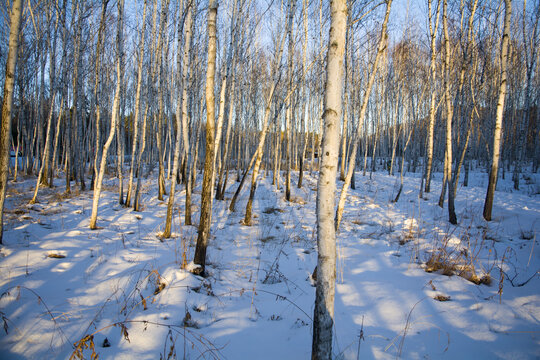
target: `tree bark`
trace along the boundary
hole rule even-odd
[[[13,3],[10,16],[10,29],[8,54],[6,65],[3,97],[2,112],[2,118],[0,138],[0,244],[2,244],[3,232],[3,213],[7,187],[7,181],[10,156],[9,146],[11,135],[11,117],[13,102],[14,81],[18,52],[19,40],[19,36],[23,5],[21,0],[13,0]]]
[[[447,0],[444,0],[443,5],[443,26],[444,36],[445,56],[443,64],[444,66],[444,94],[446,105],[446,131],[444,172],[445,172],[441,197],[442,199],[444,196],[443,194],[448,186],[448,204],[449,220],[451,224],[457,224],[457,220],[454,207],[454,193],[452,185],[452,129],[453,107],[450,95],[450,40],[448,32],[447,9]]]
[[[509,40],[511,20],[511,0],[505,0],[504,30],[503,31],[501,47],[501,75],[499,87],[498,100],[496,112],[496,120],[493,141],[493,154],[488,186],[483,211],[483,216],[486,221],[492,221],[492,212],[493,202],[497,181],[497,176],[500,156],[502,125],[507,83],[507,67]]]
[[[181,89],[182,99],[177,102],[176,115],[176,130],[177,128],[173,165],[173,176],[170,182],[170,193],[168,203],[165,228],[162,237],[168,239],[171,235],[172,220],[176,181],[176,175],[178,171],[182,133],[182,129],[187,127],[187,104],[188,100],[187,93],[187,79],[189,67],[188,65],[191,39],[191,21],[192,7],[191,2],[187,3],[185,22],[183,23],[184,35],[184,48],[182,58],[179,50],[177,56],[178,72],[182,74],[181,79],[178,80],[179,84],[178,88]],[[189,150],[189,143],[187,137],[187,129],[184,132],[184,145],[187,157]],[[180,31],[179,29],[178,40],[179,44],[178,49],[180,49]],[[182,17],[182,12],[179,11],[179,17]],[[179,18],[179,24],[183,20]]]
[[[366,112],[371,90],[374,82],[378,67],[378,64],[386,47],[387,33],[387,26],[391,8],[392,0],[387,0],[387,6],[384,20],[382,26],[375,59],[372,68],[362,103],[358,120],[357,131],[353,143],[353,147],[350,154],[348,163],[349,165],[346,177],[341,191],[337,209],[335,215],[335,229],[338,230],[343,214],[347,192],[352,179],[353,174],[356,162],[356,158],[358,143],[362,133],[362,125]]]
[[[144,4],[142,22],[142,26],[139,37],[139,44],[138,48],[139,52],[137,79],[137,85],[135,99],[135,105],[133,121],[134,131],[132,144],[131,163],[130,171],[128,179],[128,187],[125,204],[127,207],[131,206],[133,187],[133,179],[136,162],[135,160],[136,156],[136,150],[138,146],[139,126],[139,120],[140,104],[142,81],[142,72],[144,56],[144,39],[146,24],[146,20],[147,0],[145,0]]]
[[[123,33],[123,18],[124,0],[118,0],[118,14],[117,37],[116,41],[117,49],[116,69],[117,75],[116,87],[112,111],[110,130],[108,137],[103,147],[98,175],[94,189],[92,211],[89,228],[93,230],[97,229],[97,219],[99,199],[102,187],[102,183],[107,161],[108,151],[114,137],[119,113],[121,89],[121,81],[122,77],[121,70]]]
[[[430,103],[428,132],[427,157],[424,176],[425,178],[425,187],[424,191],[428,193],[430,192],[432,164],[433,160],[434,134],[436,103],[435,79],[436,75],[436,39],[439,23],[440,6],[441,2],[439,1],[437,5],[437,9],[435,13],[435,24],[433,24],[432,13],[432,0],[428,0],[428,8],[430,39],[430,48],[431,52],[430,67],[430,76],[432,87]]]
[[[201,210],[197,241],[194,258],[194,263],[199,266],[193,272],[201,275],[205,275],[206,255],[206,250],[210,233],[212,210],[212,197],[214,160],[215,134],[215,96],[214,91],[216,64],[216,27],[218,4],[218,0],[210,0],[208,8],[207,22],[208,44],[208,52],[205,95],[206,99],[206,144],[205,163],[202,189]]]
[[[312,359],[332,359],[332,330],[334,319],[334,308],[336,265],[336,241],[334,224],[332,220],[335,203],[336,179],[339,154],[339,123],[342,111],[343,64],[347,19],[347,6],[345,0],[333,0],[330,5],[331,11],[331,24],[328,43],[326,81],[324,97],[324,133],[322,143],[322,154],[317,193],[317,241],[318,253],[316,293],[313,323]],[[352,161],[349,166],[352,167]]]

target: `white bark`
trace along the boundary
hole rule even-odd
[[[331,24],[328,43],[326,82],[324,98],[324,133],[322,143],[322,157],[318,182],[317,199],[317,236],[318,254],[316,295],[314,313],[312,352],[312,359],[332,359],[332,332],[334,313],[334,304],[336,269],[336,244],[334,224],[332,220],[335,203],[336,180],[339,152],[339,125],[342,109],[343,65],[347,17],[347,6],[345,0],[332,0],[331,5]]]
[[[14,0],[13,3],[10,16],[10,29],[8,55],[6,65],[3,97],[2,112],[2,119],[0,139],[0,244],[2,244],[3,230],[3,212],[6,195],[8,170],[10,157],[9,150],[9,144],[11,136],[11,116],[13,101],[14,80],[18,51],[20,26],[22,13],[23,5],[21,0]]]
[[[168,239],[171,235],[172,217],[175,194],[176,179],[176,175],[178,171],[182,133],[182,127],[187,128],[187,87],[188,66],[191,36],[191,3],[188,3],[186,16],[184,26],[184,50],[182,56],[178,50],[178,72],[182,74],[181,80],[178,80],[181,89],[182,99],[177,102],[176,115],[176,126],[177,130],[174,154],[172,177],[170,183],[170,193],[168,203],[165,228],[162,237]],[[187,129],[184,132],[184,146],[189,150],[189,143],[187,139]],[[180,33],[179,31],[178,42],[180,43]],[[182,63],[180,60],[182,57]],[[178,48],[180,49],[180,44]]]
[[[124,0],[118,0],[118,14],[117,37],[117,51],[116,68],[117,76],[116,87],[112,111],[110,131],[107,139],[103,147],[98,175],[93,195],[93,199],[92,212],[89,225],[90,229],[97,229],[97,219],[99,200],[102,187],[102,183],[107,161],[108,150],[113,140],[115,134],[116,124],[119,112],[121,89],[121,82],[122,76],[121,71],[122,47],[121,45],[123,41],[122,37]]]
[[[345,204],[346,197],[352,178],[356,162],[356,157],[358,145],[358,141],[362,134],[362,124],[365,116],[370,95],[378,68],[378,64],[386,47],[387,37],[387,26],[391,8],[392,0],[387,0],[387,6],[384,20],[382,25],[381,32],[376,55],[369,78],[358,118],[357,132],[353,141],[353,146],[349,158],[349,166],[341,192],[335,216],[335,229],[337,230],[341,221]]]
[[[212,197],[214,160],[215,132],[215,96],[214,91],[216,64],[216,52],[217,42],[216,27],[218,4],[218,0],[210,0],[208,8],[207,22],[208,44],[208,53],[205,94],[206,102],[206,142],[205,165],[204,169],[200,219],[198,233],[196,248],[194,258],[194,263],[199,266],[196,271],[198,274],[205,274],[206,254],[206,250],[210,233],[212,209]]]
[[[501,52],[501,74],[496,115],[496,119],[493,143],[493,154],[488,186],[484,205],[483,214],[484,219],[491,222],[492,216],[492,210],[495,188],[496,190],[498,168],[500,155],[502,125],[506,92],[507,82],[507,70],[508,52],[510,31],[511,19],[511,0],[505,0],[505,5],[504,28],[502,37]]]

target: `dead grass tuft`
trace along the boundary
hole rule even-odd
[[[283,213],[286,211],[284,210],[279,208],[273,207],[267,207],[263,212],[263,213],[268,214],[274,214]]]
[[[438,272],[443,275],[448,276],[457,275],[477,285],[483,284],[488,285],[492,283],[490,272],[483,269],[479,256],[480,251],[483,247],[485,236],[480,239],[471,240],[468,233],[466,231],[461,237],[458,245],[456,242],[450,243],[450,236],[445,236],[435,249],[428,252],[429,256],[425,264],[425,271],[429,273],[434,272]]]
[[[433,298],[438,301],[443,302],[452,300],[451,299],[451,297],[447,295],[439,294],[438,294],[433,297]]]
[[[51,253],[46,256],[49,258],[53,258],[57,259],[66,258],[66,256],[61,254],[53,253]]]

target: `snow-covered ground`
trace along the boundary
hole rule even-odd
[[[106,181],[101,200],[97,231],[88,230],[92,191],[86,191],[67,198],[61,195],[62,187],[51,190],[42,187],[37,205],[27,205],[36,179],[32,178],[9,185],[5,219],[4,246],[0,248],[0,314],[4,329],[0,335],[0,359],[67,358],[79,352],[89,359],[94,348],[101,359],[215,358],[232,359],[309,359],[311,351],[311,326],[315,289],[310,278],[316,264],[316,178],[308,174],[303,189],[294,188],[294,202],[286,203],[283,193],[271,185],[271,178],[261,179],[254,204],[254,222],[250,228],[241,224],[249,190],[245,189],[234,213],[227,210],[229,201],[215,201],[208,258],[210,277],[203,279],[181,269],[184,252],[188,263],[193,257],[197,227],[178,225],[183,216],[184,191],[179,192],[174,218],[174,238],[161,241],[158,236],[165,223],[166,203],[158,201],[155,179],[145,181],[142,213],[119,205],[114,179]],[[459,226],[449,225],[447,210],[437,207],[442,174],[435,174],[431,192],[418,199],[419,178],[408,174],[398,203],[392,203],[399,185],[399,178],[377,172],[371,180],[357,173],[357,190],[350,190],[338,238],[338,258],[333,349],[336,359],[443,359],[540,359],[540,249],[537,237],[540,231],[540,178],[535,174],[522,181],[522,190],[514,193],[510,179],[500,180],[493,210],[494,220],[488,223],[481,218],[488,174],[472,172],[469,187],[459,187],[456,202]],[[232,179],[225,198],[229,199],[237,185]],[[193,204],[200,203],[200,192],[196,189]],[[192,218],[198,223],[197,210]]]

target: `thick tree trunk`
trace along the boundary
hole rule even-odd
[[[0,244],[2,244],[3,232],[3,213],[7,187],[7,180],[10,157],[9,146],[11,135],[11,117],[13,101],[14,81],[18,51],[20,27],[23,5],[21,0],[13,0],[13,3],[10,16],[10,29],[8,55],[6,65],[3,97],[2,110],[2,118],[0,138]]]
[[[331,11],[331,24],[328,43],[326,82],[324,97],[324,132],[322,144],[322,158],[319,175],[317,195],[317,240],[318,252],[316,293],[313,324],[312,359],[332,359],[332,330],[334,319],[334,306],[336,267],[336,244],[334,224],[332,220],[335,203],[336,179],[339,154],[339,123],[342,111],[342,100],[341,102],[343,71],[343,58],[345,43],[347,16],[347,6],[345,0],[333,0],[330,5]],[[349,168],[353,167],[353,163],[349,162]]]

